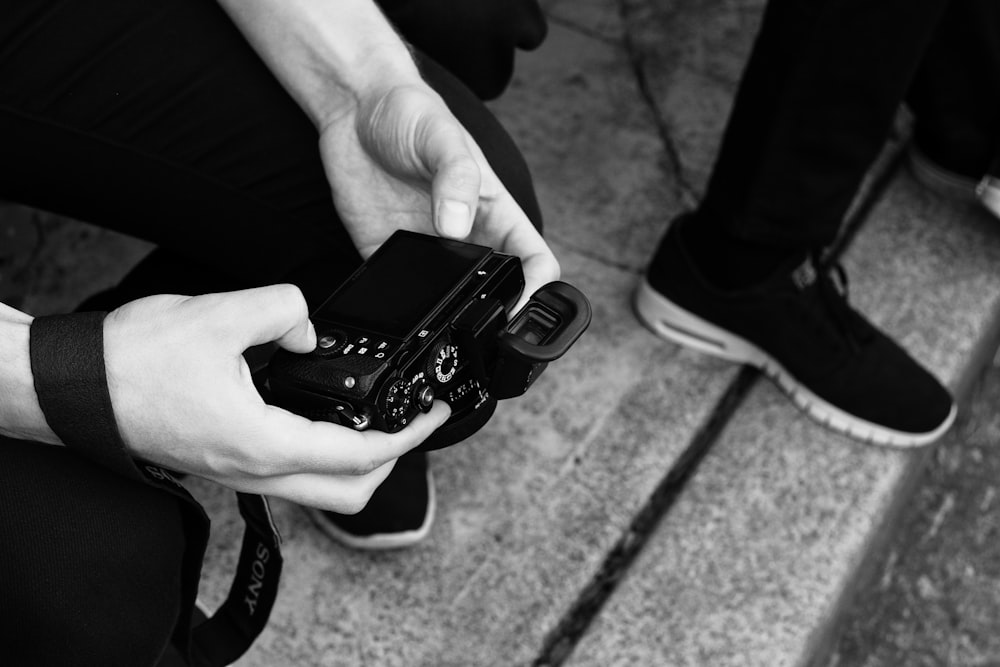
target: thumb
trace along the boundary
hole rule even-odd
[[[434,227],[438,234],[446,238],[465,239],[471,232],[479,197],[481,182],[480,168],[467,143],[465,133],[457,121],[450,117],[436,116],[428,120],[422,148],[427,167],[432,175],[432,198]]]

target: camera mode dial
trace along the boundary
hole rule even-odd
[[[436,379],[439,383],[444,384],[452,380],[458,368],[458,351],[456,346],[452,344],[447,340],[439,342],[431,359],[429,374]]]

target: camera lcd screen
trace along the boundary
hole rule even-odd
[[[398,234],[384,244],[350,283],[333,295],[315,314],[316,318],[350,325],[398,338],[405,338],[453,288],[491,252],[489,248],[416,235]]]

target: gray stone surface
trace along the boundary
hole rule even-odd
[[[88,296],[113,285],[152,248],[150,244],[112,231],[73,221],[40,211],[0,201],[0,301],[34,315],[43,315],[72,309]]]
[[[608,42],[560,25],[552,25],[547,41],[538,51],[520,56],[518,73],[508,93],[493,106],[521,148],[533,172],[549,238],[567,248],[598,259],[607,264],[635,271],[641,269],[666,223],[682,206],[672,191],[673,174],[666,160],[654,115],[642,99],[623,45]]]
[[[898,533],[880,556],[878,566],[860,587],[855,601],[847,612],[844,632],[825,663],[823,667],[938,667],[942,665],[989,667],[1000,665],[1000,636],[997,632],[1000,604],[1000,526],[997,516],[1000,492],[1000,366],[994,361],[977,385],[966,410],[960,415],[955,434],[929,457],[925,479],[900,516]]]
[[[674,0],[667,2],[652,0],[621,0],[630,55],[640,81],[645,84],[647,100],[657,112],[661,130],[667,141],[667,157],[677,174],[674,186],[679,195],[688,200],[695,198],[703,192],[733,100],[735,90],[758,30],[764,4],[763,0]]]
[[[541,0],[540,4],[549,20],[550,24],[563,25],[578,31],[610,41],[620,40],[624,33],[624,27],[621,21],[621,11],[620,3],[606,0]]]
[[[570,665],[803,665],[825,644],[843,599],[851,594],[855,575],[895,512],[925,451],[908,453],[862,445],[826,431],[802,417],[770,383],[761,381],[752,391],[572,657]],[[930,198],[904,174],[892,186],[853,245],[846,260],[855,303],[949,384],[963,383],[983,353],[978,347],[994,339],[1000,280],[993,268],[1000,262],[1000,227],[983,213]]]

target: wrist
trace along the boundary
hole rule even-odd
[[[343,79],[334,82],[319,75],[322,70],[317,71],[319,84],[308,102],[302,102],[302,106],[320,131],[336,121],[356,113],[363,108],[376,104],[388,90],[395,88],[425,84],[409,55],[405,61],[394,55],[373,53],[369,59]]]
[[[221,4],[276,77],[318,128],[324,127],[337,117],[359,106],[366,99],[388,87],[423,82],[409,49],[372,0],[220,0]]]
[[[39,404],[33,381],[30,358],[30,333],[31,317],[0,304],[0,434],[11,438],[57,444],[61,442],[49,426]]]

